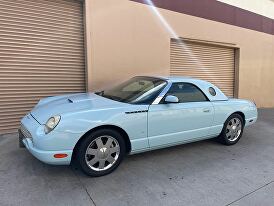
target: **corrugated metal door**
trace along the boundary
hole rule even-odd
[[[235,49],[233,48],[212,45],[172,39],[171,42],[171,75],[189,76],[209,81],[219,87],[227,96],[232,97],[234,96],[235,65]]]
[[[82,5],[79,1],[59,0],[18,0],[14,1],[0,0],[0,134],[15,131],[18,127],[20,118],[30,110],[37,102],[40,98],[59,94],[85,91],[85,70],[83,16],[83,9]]]

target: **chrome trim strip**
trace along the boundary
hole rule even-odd
[[[149,111],[147,110],[137,110],[139,111],[135,111],[125,112],[125,114],[129,114],[138,113],[145,113]]]
[[[172,85],[172,82],[168,80],[167,81],[168,84],[167,85],[162,91],[159,95],[154,101],[152,104],[153,105],[159,104],[162,99],[168,91]]]

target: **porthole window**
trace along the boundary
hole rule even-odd
[[[212,96],[216,96],[216,92],[214,88],[212,87],[209,88],[209,92]]]

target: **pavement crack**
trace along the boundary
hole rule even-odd
[[[224,205],[226,206],[229,206],[235,203],[248,196],[252,194],[265,187],[273,183],[274,183],[274,181],[270,181],[272,182],[267,183],[264,185],[252,191],[237,199],[233,201],[228,204]]]
[[[72,169],[73,174],[75,175],[79,182],[82,187],[85,191],[93,205],[93,206],[97,206],[96,205],[90,194],[87,189],[83,182],[81,180],[79,176],[75,173],[74,169]]]

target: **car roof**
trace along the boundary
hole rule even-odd
[[[227,96],[216,86],[213,84],[207,81],[191,77],[185,76],[154,76],[152,77],[158,78],[174,83],[181,82],[190,83],[195,85],[199,87],[206,95],[209,99],[211,101],[223,101],[228,100]],[[216,94],[217,95],[213,96],[209,93],[209,89],[210,87],[214,88],[216,92]]]
[[[187,76],[159,76],[159,78],[161,78],[172,81],[176,82],[179,81],[191,79],[195,79],[194,78]]]
[[[186,82],[191,81],[205,81],[203,80],[202,80],[188,76],[155,76],[155,78],[160,78],[166,80],[168,80],[172,82],[179,82],[188,81]]]
[[[208,84],[210,85],[211,83],[207,81],[196,78],[195,78],[188,76],[155,76],[155,78],[159,78],[164,80],[169,81],[173,83],[180,82],[187,82],[197,84],[197,83],[204,84]]]

